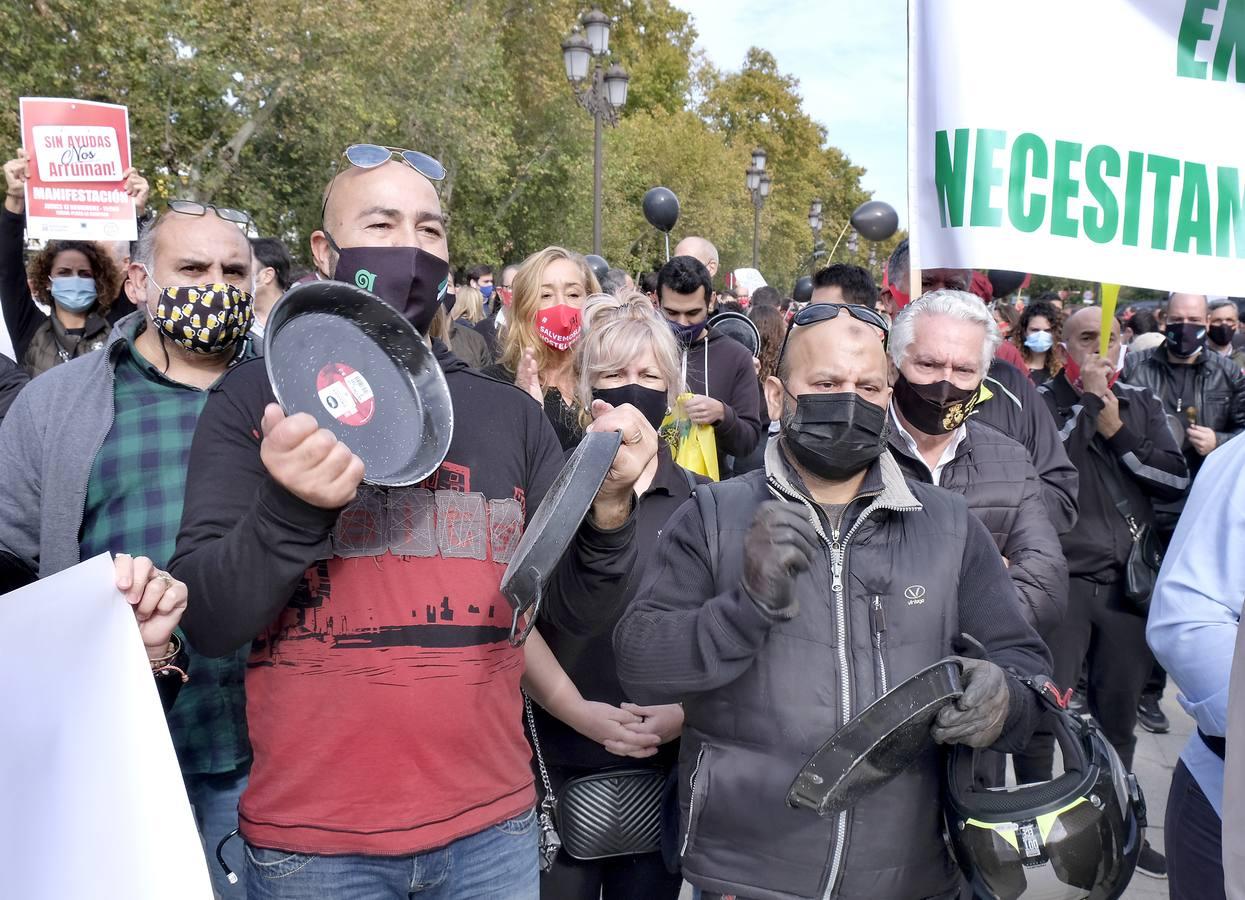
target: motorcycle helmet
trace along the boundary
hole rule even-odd
[[[946,827],[958,862],[973,887],[975,896],[1000,900],[1113,900],[1122,894],[1133,875],[1144,839],[1145,803],[1135,776],[1128,773],[1096,723],[1051,707],[1046,715],[1062,751],[1065,773],[1049,782],[1014,787],[984,788],[974,783],[974,750],[957,744],[947,755],[947,780],[944,803]]]

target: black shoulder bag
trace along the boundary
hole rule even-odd
[[[656,852],[661,849],[662,803],[667,774],[663,769],[635,767],[606,769],[567,780],[555,798],[537,734],[530,698],[524,693],[525,714],[545,795],[540,806],[540,864],[543,872],[551,868],[559,848],[576,860],[594,860],[618,856]]]
[[[1104,460],[1105,464],[1102,470],[1103,478],[1113,496],[1113,502],[1129,531],[1132,543],[1124,570],[1124,592],[1137,614],[1146,616],[1163,558],[1163,548],[1151,524],[1139,524],[1126,497],[1124,486],[1118,475],[1116,458],[1112,454]]]

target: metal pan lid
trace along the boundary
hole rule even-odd
[[[434,354],[407,319],[382,300],[354,285],[323,279],[294,287],[275,305],[265,329],[265,360],[272,391],[286,414],[309,413],[365,462],[365,482],[387,488],[420,483],[439,467],[448,451],[453,431],[453,411],[448,386]]]
[[[620,445],[620,432],[588,432],[571,454],[546,494],[527,527],[501,581],[500,590],[514,609],[510,642],[517,645],[525,640],[538,615],[543,589],[571,543],[607,475]],[[518,633],[518,621],[530,609],[531,614],[524,630]]]

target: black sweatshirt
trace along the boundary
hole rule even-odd
[[[686,353],[686,389],[695,394],[708,396],[725,404],[724,418],[714,426],[721,477],[728,477],[724,467],[726,457],[747,457],[760,442],[762,434],[760,394],[756,372],[751,355],[741,343],[727,335],[710,328],[705,339],[693,343]]]
[[[198,422],[191,452],[183,519],[170,571],[187,584],[194,602],[181,623],[197,649],[208,655],[225,655],[260,635],[288,603],[309,567],[332,554],[330,535],[340,511],[313,507],[283,489],[266,473],[259,456],[264,406],[274,401],[262,358],[237,365],[212,391]],[[564,456],[542,410],[512,385],[504,385],[471,369],[438,342],[433,345],[447,378],[454,409],[454,435],[444,464],[430,479],[438,490],[481,491],[490,498],[516,497],[530,519],[562,466]],[[607,626],[626,603],[621,589],[635,559],[635,517],[612,533],[599,530],[587,519],[545,597],[544,617],[576,633],[592,632]]]

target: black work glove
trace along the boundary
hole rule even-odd
[[[798,574],[808,570],[817,554],[817,535],[801,506],[776,500],[762,503],[758,509],[748,533],[745,548],[743,587],[745,591],[765,612],[785,618],[794,617],[799,610],[793,589],[795,579]]]
[[[998,666],[988,661],[961,657],[952,657],[960,663],[965,689],[960,698],[940,711],[931,729],[931,734],[937,742],[947,744],[962,744],[976,748],[988,747],[997,741],[1003,730],[1010,707],[1010,690],[1005,672]]]

